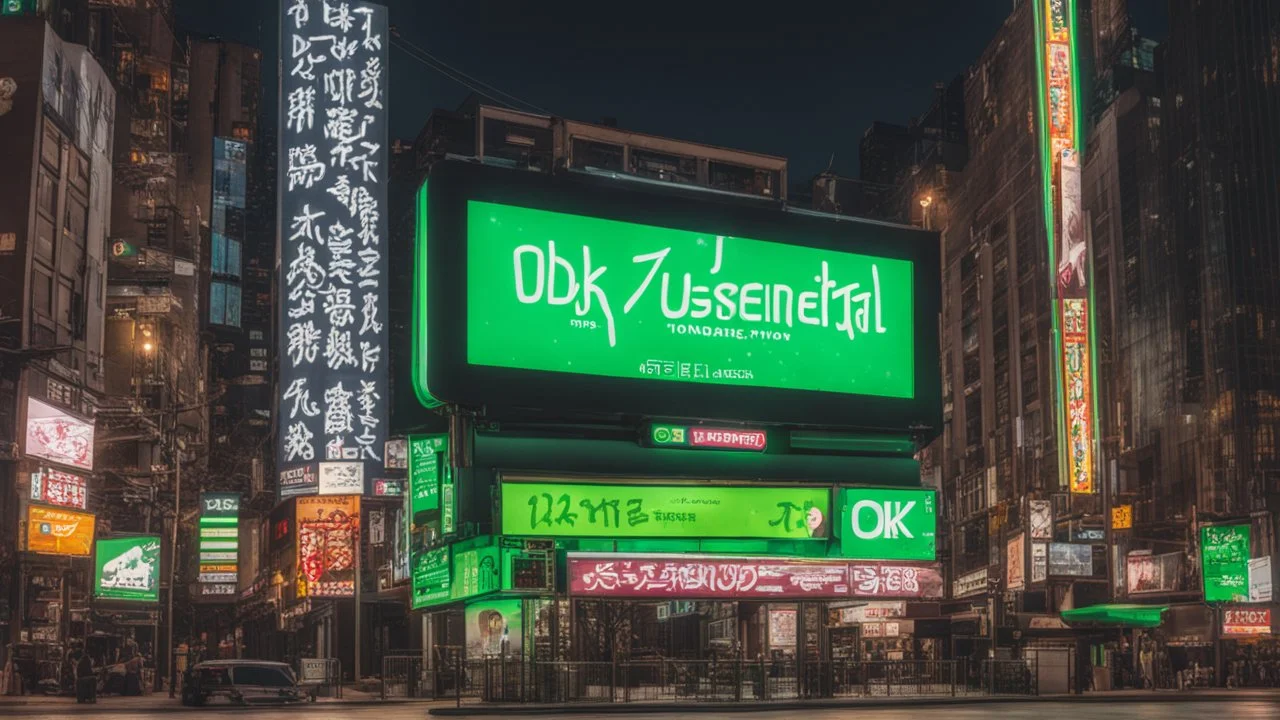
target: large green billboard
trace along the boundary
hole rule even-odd
[[[937,371],[938,251],[936,235],[908,228],[805,215],[762,204],[741,205],[564,178],[529,178],[515,172],[438,162],[419,197],[414,366],[415,387],[422,402],[636,413],[677,417],[716,417],[750,421],[824,423],[927,432],[940,422],[940,384]]]
[[[934,560],[936,555],[936,493],[930,489],[890,489],[859,487],[847,487],[840,490],[840,517],[839,532],[842,556],[857,559],[892,560]]]
[[[786,487],[548,483],[538,482],[504,482],[501,486],[501,514],[503,535],[565,537],[819,539],[829,536],[830,489],[800,486]]]
[[[156,536],[134,536],[120,538],[98,539],[95,544],[94,596],[98,599],[143,602],[159,602],[160,538]]]
[[[1201,528],[1201,551],[1204,598],[1205,602],[1249,602],[1248,579],[1249,575],[1248,562],[1250,558],[1250,527],[1246,525],[1229,525],[1225,526],[1208,526]]]
[[[467,359],[470,364],[614,377],[909,398],[913,397],[912,263],[907,261],[491,203],[471,201],[468,206],[467,313]]]

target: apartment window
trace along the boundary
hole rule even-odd
[[[50,119],[46,118],[43,127],[43,135],[41,147],[41,160],[56,172],[60,167],[61,150],[63,141],[61,133]]]
[[[241,275],[241,243],[214,230],[211,234],[211,272],[217,275],[224,275],[239,279]]]
[[[630,155],[630,172],[637,175],[673,183],[692,184],[697,183],[697,158],[682,156],[632,148]]]
[[[237,285],[215,281],[210,284],[210,313],[209,320],[210,324],[239,327],[241,323],[241,288]]]
[[[53,314],[52,297],[52,276],[42,268],[36,266],[32,275],[32,301],[34,313],[45,318],[52,318]]]
[[[52,219],[56,217],[56,208],[58,185],[56,176],[50,173],[44,168],[40,168],[37,179],[37,208],[49,218]]]
[[[779,172],[715,161],[709,161],[708,166],[708,183],[711,187],[729,191],[771,197],[776,197],[780,174]]]
[[[572,167],[576,169],[590,168],[611,171],[624,172],[624,149],[622,145],[593,141],[574,137],[572,148],[573,156]]]
[[[36,215],[34,253],[36,258],[50,265],[53,265],[54,247],[54,224],[51,218],[47,218],[42,215]]]

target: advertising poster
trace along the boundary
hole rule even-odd
[[[280,472],[279,477],[278,495],[281,501],[289,498],[308,495],[316,495],[319,491],[319,470],[317,464],[312,463],[297,466]]]
[[[952,599],[958,599],[987,591],[988,585],[988,571],[986,567],[953,579],[952,585]]]
[[[1200,535],[1201,547],[1201,562],[1205,602],[1248,602],[1248,586],[1250,550],[1250,526],[1246,525],[1202,526]]]
[[[1091,362],[1089,345],[1087,299],[1064,299],[1062,303],[1063,329],[1063,372],[1067,413],[1068,467],[1070,492],[1077,494],[1089,494],[1095,491],[1093,479],[1093,460],[1092,399],[1090,382]]]
[[[453,569],[451,595],[453,600],[461,600],[496,591],[501,587],[500,549],[494,546],[461,550],[453,550]]]
[[[362,495],[364,491],[364,464],[359,462],[321,462],[319,466],[319,495]]]
[[[355,596],[356,563],[360,525],[360,496],[320,496],[316,497],[301,497],[296,500],[297,560],[300,592],[307,596],[319,598],[342,598]]]
[[[406,438],[393,438],[386,441],[384,445],[384,468],[389,470],[394,469],[407,469],[407,442]]]
[[[1052,506],[1050,500],[1029,500],[1030,534],[1032,541],[1047,541],[1052,539],[1053,524],[1052,517]]]
[[[768,641],[770,649],[795,649],[797,640],[797,611],[792,608],[783,608],[775,609],[771,608],[768,613]]]
[[[95,548],[95,563],[94,596],[99,599],[144,602],[159,602],[160,538],[156,536],[138,536],[97,540]]]
[[[1252,559],[1248,562],[1249,579],[1249,602],[1271,602],[1273,597],[1272,586],[1272,579],[1271,556]]]
[[[93,470],[94,423],[75,417],[53,405],[28,397],[24,452],[27,456],[39,458],[85,470]]]
[[[31,474],[31,500],[38,503],[86,510],[87,492],[87,483],[84,477],[50,468],[44,468]]]
[[[466,606],[464,618],[466,626],[466,654],[468,660],[479,660],[492,657],[517,658],[521,657],[523,628],[522,621],[522,601],[518,598],[475,601]]]
[[[1011,591],[1024,589],[1025,585],[1025,536],[1020,534],[1008,541],[1006,551],[1006,589]]]
[[[1045,543],[1032,543],[1031,548],[1031,583],[1042,583],[1046,581],[1048,576],[1048,545]]]
[[[69,510],[29,505],[27,509],[27,550],[31,552],[58,555],[87,557],[91,554],[95,531],[95,515]]]
[[[452,597],[451,584],[451,566],[452,561],[449,545],[418,553],[411,568],[412,602],[413,609],[419,609],[431,605],[450,601]]]
[[[940,563],[889,562],[857,562],[849,564],[850,580],[849,595],[860,598],[887,598],[942,599],[945,589]]]
[[[1179,552],[1158,555],[1133,553],[1129,554],[1126,559],[1126,590],[1129,595],[1137,595],[1149,593],[1166,593],[1176,590],[1182,566],[1183,554]]]
[[[1251,636],[1270,635],[1272,631],[1272,617],[1270,608],[1232,608],[1223,610],[1222,634],[1226,636]]]
[[[864,559],[905,560],[934,560],[936,556],[936,493],[930,489],[883,489],[858,487],[840,489],[841,519],[840,526],[841,552],[844,557]]]
[[[448,473],[448,435],[435,435],[415,436],[408,438],[408,474],[411,512],[417,526],[427,522],[423,513],[438,509],[442,471]]]
[[[830,488],[802,487],[758,487],[593,484],[503,482],[501,488],[502,534],[585,537],[699,537],[789,539],[822,539],[830,532]]]

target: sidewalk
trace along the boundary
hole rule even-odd
[[[1090,693],[1085,695],[1012,696],[922,697],[879,697],[731,703],[708,702],[688,703],[670,702],[648,703],[599,703],[548,705],[477,704],[459,707],[435,705],[428,710],[431,716],[564,715],[589,714],[677,713],[681,714],[855,708],[896,708],[1043,703],[1153,703],[1176,702],[1280,701],[1280,689],[1206,689],[1187,691],[1172,691],[1129,690]]]
[[[88,714],[105,714],[128,713],[140,714],[219,710],[229,706],[219,704],[196,708],[184,707],[178,698],[169,698],[166,691],[136,697],[100,696],[96,704],[77,704],[74,697],[34,695],[15,696],[9,695],[0,695],[0,715],[41,715],[55,711],[61,714],[84,712]],[[341,707],[400,706],[409,704],[427,707],[456,706],[455,701],[437,701],[401,698],[382,700],[379,694],[361,692],[350,688],[344,688],[342,699],[321,697],[314,702],[272,707],[283,712],[293,709],[315,708],[325,706],[333,708]]]

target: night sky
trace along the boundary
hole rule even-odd
[[[826,0],[738,3],[709,0],[615,2],[484,0],[389,0],[391,22],[403,38],[457,70],[558,116],[585,121],[616,118],[621,128],[788,157],[793,186],[825,168],[833,153],[837,172],[857,176],[857,140],[874,119],[903,123],[929,106],[934,82],[950,80],[978,57],[1012,7],[1011,0]],[[391,46],[391,135],[411,141],[433,107],[454,108],[472,91]],[[277,31],[276,3],[269,0],[178,0],[180,28],[262,47],[273,64]],[[1164,0],[1129,0],[1135,26],[1157,40],[1165,36]]]

